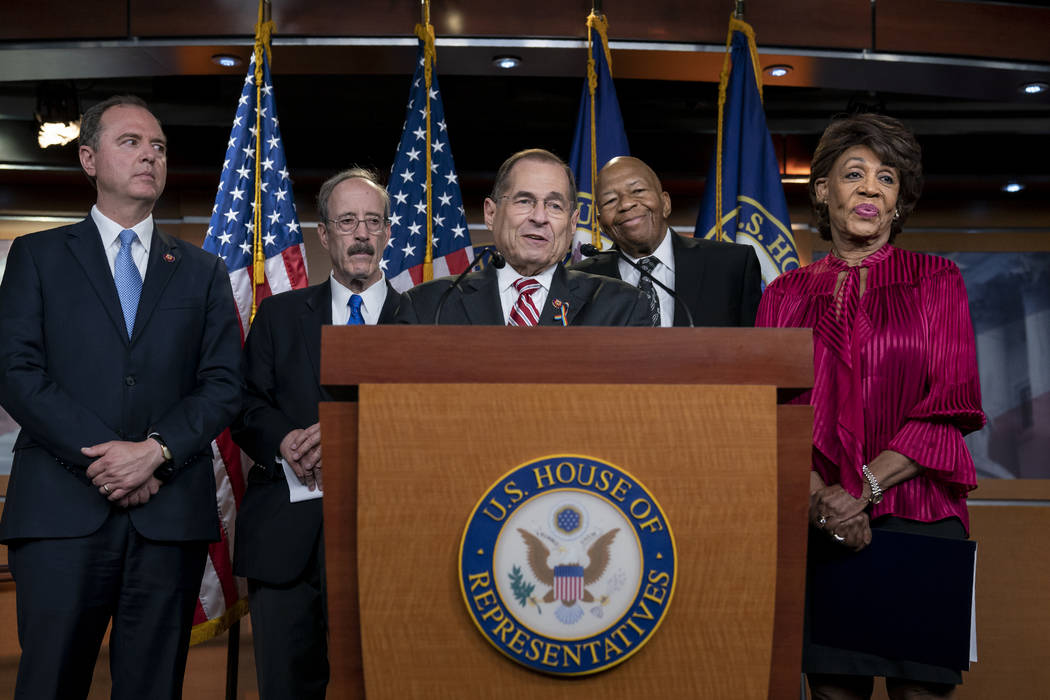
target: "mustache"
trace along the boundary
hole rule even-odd
[[[347,248],[346,254],[349,256],[360,254],[375,255],[375,247],[368,243],[358,243]]]

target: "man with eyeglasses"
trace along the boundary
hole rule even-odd
[[[689,320],[681,305],[687,305],[696,326],[753,326],[761,293],[761,275],[757,256],[750,246],[678,236],[666,221],[671,211],[671,200],[654,171],[638,158],[624,156],[612,159],[599,171],[596,201],[601,228],[625,255],[675,292],[681,304],[623,260],[614,249],[576,263],[575,269],[627,281],[639,287],[650,299],[651,312],[661,326],[688,326]]]
[[[562,263],[568,253],[577,219],[575,184],[570,168],[554,154],[542,149],[530,149],[514,154],[499,167],[491,194],[484,202],[485,224],[493,233],[496,251],[506,264],[492,263],[483,270],[466,275],[457,287],[450,277],[422,284],[403,293],[397,320],[402,323],[424,323],[532,326],[539,325],[650,325],[646,299],[637,289],[623,282],[566,269]]]
[[[383,324],[392,320],[400,297],[384,278],[379,263],[390,235],[389,197],[373,172],[356,167],[336,174],[322,185],[318,197],[318,235],[332,262],[331,276],[321,284],[276,295],[262,301],[245,342],[243,410],[233,429],[234,440],[256,462],[248,476],[248,487],[237,517],[234,572],[248,579],[255,659],[261,700],[324,698],[328,678],[327,643],[327,608],[324,590],[324,556],[320,492],[322,467],[318,402],[330,399],[320,385],[320,340],[322,324]]]

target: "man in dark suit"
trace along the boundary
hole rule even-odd
[[[469,273],[458,287],[451,289],[452,277],[421,284],[403,294],[397,321],[404,323],[434,323],[442,297],[446,297],[438,321],[443,324],[519,325],[649,325],[645,299],[637,290],[622,282],[565,269],[561,263],[569,250],[578,215],[575,186],[571,170],[559,157],[543,149],[529,149],[510,156],[498,171],[491,196],[484,200],[485,225],[493,232],[495,247],[506,265],[489,264],[483,271]]]
[[[20,423],[0,537],[10,548],[10,565],[16,582],[19,640],[22,647],[15,698],[86,698],[103,635],[111,618],[110,655],[113,698],[180,698],[191,625],[209,542],[220,538],[210,442],[235,417],[239,407],[239,329],[227,272],[220,259],[156,229],[151,212],[166,183],[166,141],[158,121],[138,98],[117,96],[90,108],[82,118],[79,154],[82,167],[97,188],[97,200],[88,218],[76,224],[24,236],[13,241],[0,293],[0,403]]]
[[[671,289],[689,309],[697,326],[753,326],[761,293],[761,272],[756,254],[750,246],[678,236],[667,224],[672,202],[653,170],[641,160],[631,157],[616,157],[599,171],[596,201],[599,221],[603,230],[626,256],[649,270],[654,277]],[[688,319],[679,302],[620,259],[616,251],[606,251],[575,264],[574,269],[627,281],[646,292],[654,319],[658,317],[660,326],[688,326]]]
[[[291,501],[291,489],[281,460],[285,460],[296,480],[311,491],[322,485],[318,401],[331,400],[320,386],[321,325],[385,323],[393,320],[399,297],[383,276],[379,263],[390,235],[389,197],[372,172],[355,168],[335,175],[323,184],[318,197],[319,238],[333,262],[331,276],[325,283],[269,297],[260,306],[244,346],[244,409],[233,429],[234,439],[255,462],[237,518],[234,571],[248,580],[257,673],[261,700],[323,698],[328,679],[327,634],[321,499]]]

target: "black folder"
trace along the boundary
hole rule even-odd
[[[823,533],[810,538],[810,575],[808,581],[809,629],[811,642],[820,644],[961,670],[969,669],[972,599],[976,543],[972,541],[873,529],[871,544],[860,552],[854,552],[832,541]]]

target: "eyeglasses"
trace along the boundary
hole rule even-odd
[[[502,195],[498,199],[510,199],[510,210],[518,214],[528,214],[533,212],[539,202],[535,197],[524,195]],[[542,201],[544,209],[549,217],[558,219],[566,217],[570,212],[564,201],[556,199],[546,199]]]
[[[375,234],[380,232],[385,224],[390,221],[389,218],[380,217],[375,215],[366,216],[360,219],[353,215],[348,215],[335,220],[328,219],[327,222],[334,225],[338,233],[346,235],[352,234],[357,231],[359,224],[364,223],[366,231],[371,234]]]

